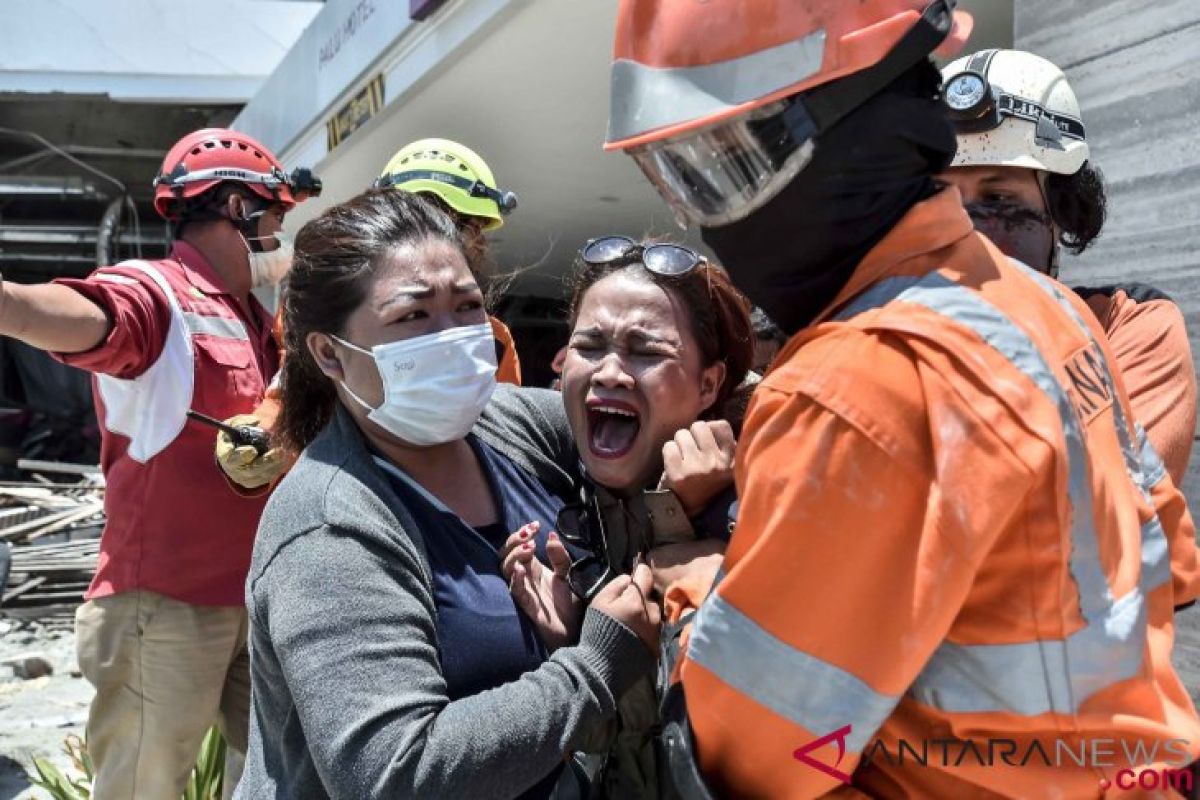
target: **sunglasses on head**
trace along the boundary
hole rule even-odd
[[[643,245],[626,236],[620,235],[611,235],[590,240],[580,251],[580,258],[586,265],[595,266],[622,265],[640,262],[648,271],[661,276],[674,277],[686,275],[701,265],[708,263],[706,258],[688,248],[679,245],[663,243]]]

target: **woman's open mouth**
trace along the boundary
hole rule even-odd
[[[641,427],[639,414],[631,404],[615,400],[592,399],[587,401],[588,443],[591,453],[596,457],[608,459],[620,458],[625,455],[632,449]]]

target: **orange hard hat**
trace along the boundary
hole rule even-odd
[[[684,226],[718,227],[743,219],[781,191],[811,159],[819,136],[934,52],[950,54],[961,47],[970,31],[971,17],[954,10],[955,0],[754,0],[622,0],[619,8],[611,88],[609,130],[605,148],[627,150]]]
[[[165,219],[178,219],[181,201],[199,196],[225,181],[239,183],[262,198],[290,209],[299,202],[321,193],[321,182],[307,169],[296,169],[290,176],[285,173],[278,159],[263,145],[248,135],[229,129],[212,128],[198,130],[184,136],[169,150],[153,183],[155,189],[154,208]]]
[[[706,126],[876,65],[910,31],[930,4],[929,0],[753,0],[621,0],[618,12],[611,80],[611,106],[606,150],[625,149]],[[934,52],[951,56],[963,46],[973,24],[969,14],[954,11],[952,29]]]

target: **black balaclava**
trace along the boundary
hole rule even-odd
[[[810,324],[843,288],[866,253],[877,244],[912,206],[937,192],[932,176],[947,167],[955,152],[955,134],[939,97],[940,75],[931,62],[923,60],[817,138],[812,160],[778,195],[743,220],[701,232],[737,286],[790,336]]]

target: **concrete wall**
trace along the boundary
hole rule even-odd
[[[1109,221],[1095,247],[1077,258],[1065,257],[1063,274],[1068,283],[1096,283],[1130,279],[1152,284],[1178,300],[1187,318],[1194,354],[1200,354],[1200,82],[1200,4],[1192,0],[1166,0],[1152,4],[1135,0],[1016,0],[1014,10],[1015,46],[1045,56],[1064,69],[1080,101],[1094,163],[1103,170],[1110,189]],[[1200,510],[1200,460],[1194,452],[1185,487],[1195,517]]]

